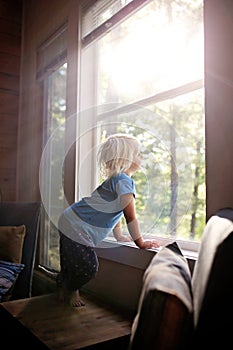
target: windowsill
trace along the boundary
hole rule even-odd
[[[98,256],[103,259],[142,270],[145,270],[154,256],[162,247],[158,248],[144,250],[139,248],[132,242],[117,242],[114,238],[110,238],[106,239],[101,243],[101,247],[95,248]],[[188,261],[191,270],[193,270],[194,265],[198,255],[198,251],[196,250],[187,249],[187,246],[185,246],[184,241],[178,242],[180,241],[176,240],[184,256]],[[163,246],[175,241],[174,239],[163,239],[163,243],[160,237],[160,242]],[[180,246],[183,245],[183,248]],[[197,247],[195,244],[195,248]]]
[[[98,257],[125,265],[126,265],[141,269],[145,269],[148,265],[153,257],[162,247],[158,248],[144,250],[139,248],[132,242],[117,242],[111,239],[107,239],[102,243],[101,247],[96,249]],[[196,261],[198,253],[197,251],[187,249],[187,247],[181,249],[182,242],[176,240],[183,254],[188,261],[192,265]],[[164,239],[163,245],[168,244],[175,240],[168,239],[166,240]]]

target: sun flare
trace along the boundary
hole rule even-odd
[[[192,30],[190,23],[176,19],[176,18],[170,23],[164,11],[160,10],[155,12],[147,12],[146,16],[139,16],[133,20],[128,20],[124,26],[119,26],[104,39],[102,45],[102,50],[101,65],[103,74],[108,76],[116,91],[125,94],[134,96],[140,93],[141,88],[148,85],[148,89],[154,92],[162,89],[166,89],[184,84],[192,80],[197,80],[203,78],[204,55],[203,32],[203,28],[200,26]],[[106,39],[108,46],[104,45]],[[113,45],[109,45],[111,41]]]

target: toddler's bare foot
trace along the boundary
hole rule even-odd
[[[80,295],[78,289],[77,291],[69,292],[67,292],[67,300],[70,306],[75,307],[80,307],[85,305],[85,303],[81,300]]]

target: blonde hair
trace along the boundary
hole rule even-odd
[[[98,152],[98,161],[102,175],[105,177],[110,177],[119,173],[127,171],[131,166],[134,160],[136,155],[140,152],[140,146],[138,140],[133,136],[121,133],[117,133],[109,136],[101,145]]]

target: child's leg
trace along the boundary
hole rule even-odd
[[[79,290],[74,291],[67,289],[65,285],[62,282],[62,275],[60,274],[58,274],[56,282],[57,284],[57,293],[58,299],[59,301],[70,305],[70,306],[77,307],[84,306],[85,304],[81,299],[80,297]]]
[[[98,261],[97,256],[93,248],[79,244],[80,243],[75,242],[64,236],[60,242],[61,271],[59,274],[57,279],[58,293],[60,300],[64,301],[72,306],[79,307],[84,305],[84,303],[81,299],[79,294],[79,290],[82,286],[88,282],[95,276],[98,269]]]

